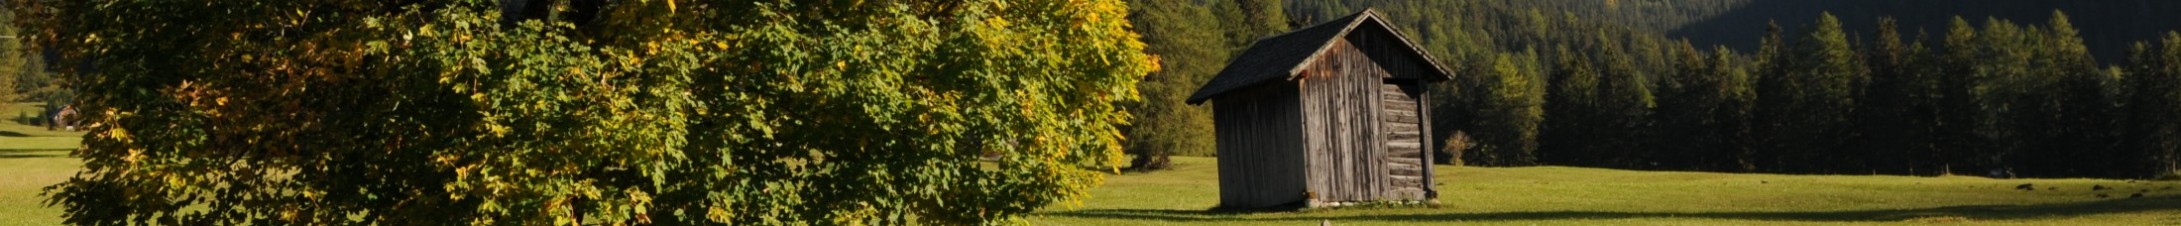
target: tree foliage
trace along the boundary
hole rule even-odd
[[[1534,165],[1539,163],[1535,153],[1541,124],[1544,120],[1545,93],[1545,78],[1538,65],[1537,54],[1533,50],[1520,53],[1500,54],[1487,61],[1477,61],[1488,65],[1471,66],[1484,71],[1459,76],[1459,83],[1470,84],[1473,88],[1453,90],[1466,92],[1457,96],[1471,98],[1450,100],[1462,106],[1474,106],[1478,108],[1473,115],[1458,115],[1456,120],[1467,119],[1458,125],[1476,134],[1476,146],[1464,153],[1461,161],[1466,164],[1491,165]]]
[[[76,102],[91,122],[84,148],[72,154],[85,160],[83,172],[48,191],[74,224],[425,224],[452,222],[473,224],[906,223],[1005,223],[1039,207],[1079,198],[1120,162],[1121,126],[1130,118],[1115,104],[1135,100],[1137,78],[1155,69],[1126,20],[1127,7],[1118,1],[909,1],[903,2],[687,1],[222,1],[179,5],[158,1],[9,1],[43,47],[61,51],[83,94]]]
[[[2126,155],[2140,157],[2132,161],[2123,161],[2122,165],[2134,171],[2175,172],[2181,169],[2181,120],[2171,116],[2175,112],[2181,112],[2181,33],[2169,32],[2165,37],[2155,42],[2148,43],[2140,42],[2133,45],[2126,69],[2129,81],[2129,120]]]
[[[1709,52],[1699,50],[1685,40],[1673,53],[1675,57],[1675,72],[1660,81],[1657,112],[1653,117],[1658,124],[1653,138],[1654,160],[1662,163],[1658,168],[1706,170],[1738,170],[1745,151],[1750,150],[1748,139],[1752,104],[1755,98],[1751,80],[1732,51],[1720,46]]]
[[[27,69],[34,67],[27,59],[33,55],[20,39],[15,37],[20,35],[19,29],[15,25],[12,13],[0,12],[0,108],[10,104],[22,98],[26,90],[19,89],[17,83],[33,71]]]
[[[1813,28],[1801,34],[1768,67],[1783,73],[1762,75],[1758,90],[1758,120],[1763,121],[1757,129],[1768,143],[1761,150],[1775,152],[1774,167],[1789,171],[1815,171],[1834,164],[1845,164],[1839,153],[1830,153],[1841,146],[1851,134],[1848,117],[1856,106],[1854,101],[1861,88],[1863,69],[1837,20],[1828,14],[1822,16]]]
[[[1219,71],[1237,48],[1230,47],[1231,43],[1222,31],[1226,25],[1218,12],[1225,11],[1215,5],[1193,4],[1185,0],[1132,0],[1131,20],[1139,32],[1144,33],[1145,52],[1155,56],[1163,68],[1146,76],[1137,86],[1143,96],[1143,100],[1125,105],[1128,111],[1136,117],[1134,124],[1127,127],[1127,152],[1134,155],[1130,168],[1136,170],[1159,170],[1170,165],[1165,157],[1176,154],[1210,156],[1216,148],[1211,111],[1208,106],[1194,106],[1186,104],[1184,100]]]

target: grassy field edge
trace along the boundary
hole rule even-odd
[[[1622,170],[1552,166],[1530,167],[1473,167],[1437,166],[1441,205],[1434,207],[1368,207],[1243,213],[1207,211],[1218,202],[1216,162],[1212,158],[1176,157],[1176,168],[1168,171],[1114,175],[1079,206],[1062,205],[1048,208],[1032,218],[1036,225],[1290,225],[1332,223],[1338,225],[1411,225],[1451,222],[1497,225],[1737,225],[1889,224],[1968,223],[1983,225],[2120,225],[2181,224],[2181,187],[2181,182],[2092,179],[1999,179],[1959,176],[1930,177],[1877,175],[1800,175]],[[2025,183],[2036,188],[2028,191],[2016,189]]]

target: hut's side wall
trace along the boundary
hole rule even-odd
[[[1377,109],[1380,123],[1379,132],[1389,186],[1381,192],[1380,200],[1420,200],[1430,198],[1430,152],[1433,145],[1423,138],[1431,137],[1428,112],[1422,111],[1425,89],[1418,83],[1428,76],[1435,76],[1436,70],[1387,29],[1377,23],[1365,23],[1343,38],[1384,71],[1379,77],[1388,78],[1375,88],[1379,102]]]
[[[1344,38],[1352,42],[1368,56],[1383,67],[1392,77],[1404,79],[1398,83],[1412,101],[1399,104],[1419,106],[1428,106],[1429,101],[1426,97],[1429,89],[1419,84],[1425,77],[1439,73],[1423,58],[1404,44],[1401,40],[1378,23],[1365,23]],[[1420,178],[1414,187],[1421,190],[1425,200],[1432,197],[1431,160],[1435,159],[1432,153],[1443,141],[1434,136],[1432,127],[1428,122],[1432,121],[1429,109],[1416,109],[1414,116],[1421,122],[1416,125],[1418,135],[1390,135],[1394,137],[1415,136],[1422,137],[1416,145],[1418,151],[1416,161],[1420,163],[1416,167]],[[1390,151],[1401,156],[1394,159],[1407,159],[1401,144],[1388,143]],[[1400,191],[1408,188],[1396,188],[1402,197],[1393,198],[1406,199],[1414,195],[1415,191]],[[1396,179],[1395,187],[1410,187],[1401,179]],[[1394,174],[1401,175],[1407,173],[1397,168]],[[1395,111],[1400,109],[1389,106],[1386,110]],[[1406,138],[1393,138],[1397,140]]]
[[[1263,85],[1224,95],[1213,100],[1216,131],[1221,205],[1225,207],[1246,208],[1259,208],[1294,203],[1305,199],[1305,180],[1301,117],[1295,83],[1289,82]]]
[[[1387,153],[1385,165],[1389,168],[1391,187],[1384,198],[1400,200],[1421,200],[1426,198],[1425,176],[1428,156],[1423,152],[1423,119],[1417,97],[1421,90],[1414,89],[1414,84],[1389,83],[1379,85],[1381,104],[1381,129]]]
[[[1315,196],[1312,204],[1379,200],[1391,183],[1387,176],[1389,172],[1385,164],[1384,138],[1379,131],[1380,85],[1389,74],[1348,41],[1334,41],[1328,51],[1309,63],[1300,82],[1306,151],[1309,155],[1310,189]]]

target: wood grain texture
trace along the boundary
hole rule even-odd
[[[1305,107],[1305,131],[1309,134],[1307,144],[1312,157],[1309,161],[1311,169],[1311,191],[1319,195],[1312,203],[1375,201],[1380,199],[1394,182],[1388,177],[1391,172],[1384,161],[1387,157],[1386,135],[1382,133],[1381,94],[1378,87],[1391,75],[1348,40],[1333,42],[1327,52],[1304,71],[1308,76],[1303,77],[1302,97]]]
[[[1252,88],[1214,100],[1215,125],[1216,129],[1222,206],[1248,208],[1270,207],[1304,200],[1305,168],[1303,152],[1302,121],[1294,82]]]

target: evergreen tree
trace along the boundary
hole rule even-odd
[[[1874,42],[1864,54],[1870,73],[1870,84],[1866,90],[1856,113],[1857,132],[1857,142],[1852,143],[1845,149],[1861,152],[1857,157],[1862,166],[1836,166],[1890,173],[1906,173],[1917,156],[1919,144],[1924,143],[1920,129],[1931,125],[1914,116],[1915,87],[1916,75],[1908,64],[1909,52],[1908,46],[1901,41],[1894,19],[1881,18]]]
[[[17,29],[11,12],[0,11],[0,108],[4,108],[23,98],[26,90],[18,88],[18,83],[22,78],[31,76],[26,73],[31,71],[25,69],[32,67],[27,57],[32,55],[18,36],[22,36]],[[13,115],[0,115],[0,117],[16,117]]]
[[[2065,13],[2054,11],[2046,26],[2036,34],[2033,72],[2039,79],[2031,80],[2042,83],[2022,90],[2029,94],[2040,108],[2025,118],[2030,122],[2021,129],[2029,134],[2034,143],[2026,147],[2025,156],[2016,165],[2025,169],[2018,171],[2027,176],[2049,176],[2094,175],[2117,176],[2116,172],[2080,165],[2087,162],[2114,162],[2118,160],[2113,152],[2118,149],[2116,112],[2118,88],[2108,88],[2118,84],[2117,79],[2100,69]]]
[[[1984,113],[1977,103],[1974,89],[1977,77],[1975,68],[1978,58],[1978,31],[1965,19],[1958,16],[1953,18],[1941,43],[1942,51],[1933,51],[1935,62],[1936,100],[1939,130],[1934,136],[1935,144],[1930,158],[1938,160],[1933,167],[1945,174],[1960,173],[1969,173],[1973,175],[1983,175],[1976,169],[1984,165],[1976,158],[1984,156],[1990,146],[1981,135],[1976,132],[1984,122]]]
[[[1656,105],[1656,100],[1651,91],[1649,73],[1641,69],[1632,54],[1615,47],[1621,43],[1601,34],[1599,62],[1601,78],[1597,93],[1598,108],[1593,109],[1602,113],[1594,126],[1600,136],[1593,138],[1585,153],[1598,153],[1595,163],[1599,166],[1631,168],[1647,168],[1658,165],[1654,158],[1656,149],[1645,147],[1646,134],[1652,131],[1650,118],[1651,112]]]
[[[1715,51],[1699,51],[1685,41],[1675,51],[1676,71],[1661,82],[1655,120],[1656,124],[1650,148],[1656,149],[1660,154],[1655,160],[1661,162],[1661,168],[1724,171],[1742,170],[1739,164],[1746,149],[1749,98],[1753,97],[1748,77],[1732,52],[1724,47],[1717,47]]]
[[[1751,171],[1749,161],[1753,156],[1757,138],[1753,131],[1755,125],[1754,116],[1757,97],[1754,79],[1742,62],[1737,61],[1733,51],[1723,46],[1717,46],[1714,51],[1708,77],[1716,77],[1716,82],[1705,92],[1716,97],[1716,104],[1712,108],[1712,115],[1710,130],[1717,134],[1719,144],[1703,156],[1710,156],[1708,165],[1715,169],[1725,171]]]
[[[1230,35],[1234,35],[1229,39],[1238,42],[1235,46],[1244,47],[1260,38],[1272,35],[1288,32],[1291,27],[1300,27],[1305,26],[1309,24],[1295,24],[1287,17],[1284,9],[1285,2],[1277,0],[1232,0],[1231,4],[1234,6],[1233,14],[1229,17],[1235,29]]]
[[[1752,103],[1751,147],[1739,164],[1744,171],[1764,171],[1779,172],[1785,150],[1778,148],[1775,143],[1786,138],[1780,134],[1779,122],[1786,120],[1776,113],[1787,103],[1786,94],[1778,92],[1785,90],[1787,69],[1793,62],[1780,26],[1775,23],[1768,23],[1765,35],[1760,40],[1760,45],[1753,61],[1754,67],[1752,74],[1755,85],[1755,99]]]
[[[1600,126],[1595,122],[1609,112],[1599,112],[1599,97],[1601,78],[1588,57],[1572,51],[1564,47],[1557,47],[1554,52],[1554,70],[1548,78],[1549,84],[1545,104],[1545,120],[1540,139],[1541,143],[1537,154],[1540,160],[1548,164],[1569,165],[1591,165],[1593,159],[1604,153],[1593,153],[1595,141],[1605,135],[1595,132]]]
[[[1716,160],[1710,153],[1724,147],[1724,139],[1717,134],[1718,120],[1713,113],[1721,98],[1714,89],[1722,78],[1714,74],[1713,63],[1704,52],[1697,50],[1684,39],[1671,50],[1674,61],[1674,70],[1663,77],[1657,89],[1657,107],[1653,117],[1655,128],[1647,146],[1655,149],[1654,161],[1661,162],[1662,168],[1693,169],[1714,169],[1707,164]]]
[[[1768,85],[1760,89],[1760,112],[1767,122],[1763,124],[1763,133],[1770,137],[1770,148],[1779,153],[1780,170],[1796,172],[1823,172],[1830,166],[1844,163],[1849,158],[1836,151],[1850,134],[1848,116],[1853,113],[1854,95],[1861,78],[1863,71],[1836,18],[1826,13],[1811,29],[1801,35],[1787,54],[1787,59],[1772,67],[1785,73],[1762,77]]]
[[[1526,51],[1518,54],[1499,54],[1492,58],[1488,73],[1469,74],[1464,81],[1480,85],[1465,95],[1476,97],[1466,106],[1474,106],[1477,110],[1464,127],[1471,129],[1466,132],[1474,137],[1478,144],[1462,155],[1465,163],[1477,165],[1504,166],[1534,165],[1538,161],[1535,153],[1540,124],[1544,119],[1544,83],[1536,68],[1535,52]]]
[[[1652,120],[1656,123],[1651,137],[1647,139],[1647,147],[1656,149],[1653,158],[1667,168],[1687,169],[1702,168],[1708,156],[1702,155],[1719,146],[1720,139],[1714,136],[1712,123],[1716,122],[1711,111],[1715,105],[1716,93],[1709,92],[1708,84],[1716,83],[1717,78],[1712,76],[1711,61],[1705,58],[1707,54],[1697,50],[1687,40],[1681,40],[1670,51],[1673,61],[1673,72],[1663,75],[1657,87],[1657,107]]]
[[[1133,156],[1130,169],[1142,171],[1165,169],[1169,166],[1168,156],[1174,154],[1209,156],[1214,154],[1216,134],[1212,125],[1212,115],[1208,106],[1191,106],[1182,101],[1222,69],[1234,49],[1225,39],[1218,16],[1210,6],[1194,3],[1190,0],[1137,0],[1131,2],[1131,22],[1142,35],[1146,53],[1154,55],[1163,69],[1145,76],[1137,85],[1143,100],[1124,105],[1136,119],[1124,130],[1128,139],[1124,150]]]
[[[1972,91],[1980,118],[1976,132],[1984,141],[1987,146],[1975,159],[1983,166],[1974,170],[1984,175],[2000,177],[2016,177],[2014,166],[2021,160],[2021,154],[2043,140],[2037,140],[2039,131],[2030,130],[2032,126],[2043,123],[2037,117],[2048,112],[2049,106],[2032,90],[2051,90],[2044,86],[2051,83],[2050,77],[2041,76],[2032,65],[2040,50],[2034,45],[2036,33],[2006,20],[1989,17],[1976,38],[1975,54],[1971,66],[1973,70]]]
[[[2128,132],[2132,161],[2124,161],[2134,164],[2124,164],[2134,176],[2151,176],[2162,174],[2180,172],[2181,168],[2181,118],[2173,117],[2174,112],[2181,112],[2181,33],[2169,32],[2163,39],[2154,44],[2138,43],[2133,46],[2127,68],[2131,86],[2130,112]]]

